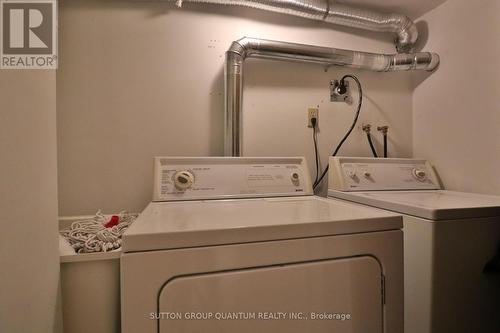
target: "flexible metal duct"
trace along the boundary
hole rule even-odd
[[[334,3],[334,0],[176,0],[176,6],[181,7],[183,1],[189,2],[214,4],[223,5],[237,5],[302,17],[309,19],[328,22],[329,23],[379,32],[390,32],[395,34],[395,42],[397,51],[401,53],[410,52],[418,36],[418,31],[413,21],[406,16],[401,14],[391,14],[379,13],[358,8]]]
[[[233,42],[226,54],[225,75],[225,156],[240,156],[241,150],[241,124],[242,96],[243,64],[246,58],[254,57],[292,61],[309,62],[327,65],[337,65],[369,70],[378,71],[423,70],[431,71],[436,68],[439,63],[439,55],[426,52],[407,54],[378,54],[325,47],[259,39],[246,37]]]

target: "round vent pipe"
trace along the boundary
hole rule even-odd
[[[181,7],[183,2],[202,3],[218,5],[234,5],[247,7],[301,17],[312,20],[323,21],[329,23],[372,31],[393,33],[395,37],[394,42],[396,46],[397,52],[402,53],[411,52],[418,37],[418,31],[413,21],[405,15],[381,13],[349,6],[334,3],[334,0],[176,0],[176,6]]]
[[[226,54],[225,73],[225,156],[241,156],[241,122],[242,100],[243,64],[246,58],[253,57],[291,61],[309,62],[327,65],[338,65],[347,67],[377,71],[423,70],[432,71],[439,65],[439,58],[438,54],[425,52],[405,54],[379,54],[317,46],[276,41],[245,37],[233,42]]]

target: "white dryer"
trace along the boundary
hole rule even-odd
[[[183,333],[284,332],[401,333],[403,328],[403,289],[402,220],[400,215],[344,202],[337,202],[313,196],[309,173],[304,158],[181,158],[160,157],[155,159],[154,199],[124,235],[121,267],[122,333]]]
[[[441,333],[500,332],[500,197],[442,190],[436,172],[427,161],[415,159],[390,159],[331,157],[329,165],[329,197],[375,207],[404,214],[405,308],[405,333]]]

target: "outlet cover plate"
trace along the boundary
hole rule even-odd
[[[333,80],[331,81],[330,82],[330,101],[333,102],[341,102],[350,103],[351,99],[350,89],[349,87],[349,83],[346,79],[344,82],[345,86],[347,90],[345,94],[340,95],[337,91],[337,87],[339,86],[339,80]]]
[[[311,121],[312,118],[316,118],[316,126],[318,126],[319,120],[319,109],[317,108],[309,108],[308,111],[308,120],[307,125],[310,129],[311,128],[313,127]]]

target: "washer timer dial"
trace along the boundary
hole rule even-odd
[[[183,191],[189,188],[193,185],[194,181],[194,176],[192,172],[187,170],[183,170],[181,171],[177,171],[174,175],[174,179],[173,179],[175,187],[179,190]]]

